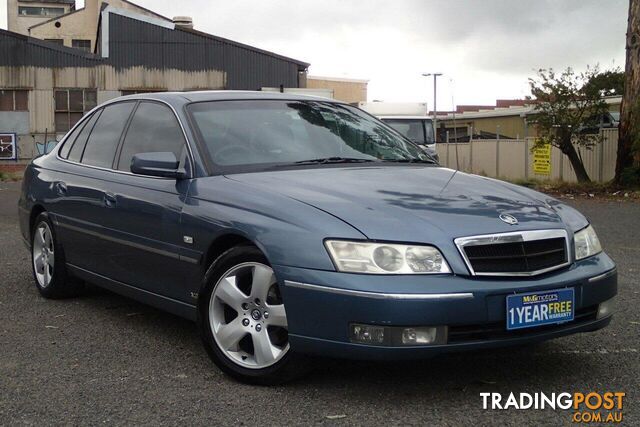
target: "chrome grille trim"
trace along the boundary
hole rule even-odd
[[[455,238],[454,242],[465,262],[465,263],[472,276],[531,277],[559,269],[571,264],[570,245],[569,235],[565,229],[552,229],[550,230],[535,230],[490,234]],[[566,258],[566,262],[547,268],[529,272],[480,272],[476,273],[464,249],[466,247],[470,246],[524,242],[550,239],[554,238],[564,238],[565,242]]]

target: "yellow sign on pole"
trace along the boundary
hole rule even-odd
[[[551,144],[545,144],[537,147],[533,150],[533,170],[534,174],[543,175],[551,175]]]

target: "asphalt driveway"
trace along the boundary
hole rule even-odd
[[[618,311],[610,327],[598,332],[563,338],[535,346],[450,355],[413,363],[382,364],[319,360],[317,369],[303,380],[285,386],[268,388],[242,385],[226,377],[211,363],[201,345],[195,324],[105,291],[92,289],[78,299],[48,302],[39,296],[32,281],[29,257],[19,237],[16,204],[20,183],[0,183],[0,425],[33,424],[116,424],[275,425],[308,423],[367,425],[395,424],[434,425],[489,424],[571,424],[570,411],[482,411],[480,392],[525,392],[626,391],[624,414],[625,423],[640,425],[640,283],[640,203],[587,200],[570,202],[590,217],[608,253],[617,261],[619,269]]]

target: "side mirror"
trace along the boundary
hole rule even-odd
[[[174,154],[170,152],[151,152],[147,153],[140,153],[133,156],[131,163],[131,172],[135,174],[160,177],[180,179],[184,177],[184,172],[179,170],[179,162]]]

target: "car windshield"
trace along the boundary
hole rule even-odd
[[[419,148],[376,119],[351,106],[329,102],[286,100],[239,100],[192,103],[188,108],[210,160],[216,166],[228,167],[268,165],[272,166],[340,163],[395,162],[418,162],[433,163],[432,159]]]
[[[432,144],[435,143],[432,122],[430,119],[383,119],[384,122],[413,142],[420,145]]]

